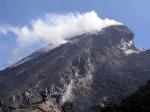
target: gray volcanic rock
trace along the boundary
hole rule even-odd
[[[123,98],[131,94],[137,90],[140,86],[144,85],[146,81],[150,79],[150,63],[148,63],[150,60],[150,51],[141,51],[137,49],[134,45],[133,39],[134,33],[125,26],[121,25],[119,26],[112,26],[105,28],[101,31],[93,33],[89,33],[74,37],[66,43],[54,49],[47,51],[42,49],[25,58],[19,62],[11,66],[0,72],[0,94],[5,100],[7,102],[10,95],[13,94],[18,95],[26,89],[30,89],[32,92],[34,101],[38,101],[40,97],[39,98],[39,93],[44,87],[55,88],[55,93],[62,95],[61,102],[62,103],[66,101],[72,101],[77,112],[83,112],[91,106],[99,103],[103,106],[105,106],[104,102],[113,102],[118,103]]]

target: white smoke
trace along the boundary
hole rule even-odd
[[[73,95],[73,91],[72,91],[74,87],[74,81],[72,79],[67,87],[67,90],[66,91],[62,97],[62,101],[61,102],[63,103],[67,101],[72,101],[74,97]]]
[[[74,36],[89,32],[97,31],[101,30],[101,29],[111,25],[119,25],[123,24],[114,20],[108,19],[101,19],[97,14],[95,11],[92,11],[81,14],[82,13],[70,13],[62,15],[58,14],[48,14],[43,18],[39,18],[35,20],[32,20],[31,24],[29,25],[25,25],[20,27],[18,26],[4,25],[0,25],[0,34],[8,35],[6,34],[11,33],[12,33],[17,36],[15,38],[19,48],[20,49],[29,47],[34,44],[40,43],[41,47],[42,46],[46,44],[51,44],[53,48],[67,42],[66,39],[74,37]]]
[[[32,21],[31,27],[30,27],[26,25],[21,27],[16,27],[8,25],[6,26],[0,26],[0,33],[6,34],[9,32],[14,33],[17,37],[17,41],[20,46],[24,45],[26,46],[30,44],[32,44],[38,41],[41,41],[45,43],[51,43],[54,45],[64,43],[67,38],[71,38],[74,36],[88,32],[91,32],[96,30],[100,30],[105,27],[112,25],[118,25],[122,24],[118,22],[113,20],[108,19],[104,19],[104,20],[99,17],[98,16],[95,11],[91,11],[83,14],[77,13],[69,13],[65,15],[51,14],[47,14],[45,18],[43,19],[37,19]]]

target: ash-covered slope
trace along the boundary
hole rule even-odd
[[[129,95],[137,90],[139,86],[144,85],[147,80],[150,79],[150,63],[148,63],[150,60],[150,52],[146,51],[140,51],[134,46],[133,39],[134,34],[125,26],[111,26],[106,28],[99,32],[80,35],[72,39],[67,43],[56,48],[45,52],[45,50],[40,50],[36,52],[30,56],[13,65],[5,70],[0,72],[0,96],[1,96],[8,101],[8,97],[12,94],[18,95],[22,92],[27,89],[31,89],[33,94],[33,100],[35,101],[39,100],[39,93],[45,86],[50,88],[53,86],[59,88],[56,92],[61,94],[60,89],[63,91],[62,99],[61,102],[72,101],[77,112],[84,111],[90,107],[99,103],[102,105],[104,99],[106,101],[116,102],[120,101],[124,97]]]

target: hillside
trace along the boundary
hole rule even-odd
[[[4,100],[5,104],[9,104],[9,97],[13,94],[17,97],[16,104],[18,106],[22,104],[22,100],[21,96],[22,92],[28,89],[32,92],[32,101],[37,102],[41,100],[40,92],[45,88],[51,89],[53,88],[52,94],[56,96],[60,96],[59,103],[58,105],[62,105],[64,102],[69,101],[73,103],[76,112],[84,112],[94,105],[100,104],[104,106],[110,103],[119,103],[123,99],[137,91],[139,87],[143,86],[150,78],[150,63],[148,63],[150,59],[150,51],[142,51],[135,47],[133,39],[134,35],[132,31],[127,27],[123,25],[117,26],[112,26],[105,28],[101,31],[88,33],[81,35],[75,37],[69,40],[68,43],[61,45],[54,49],[50,50],[41,49],[11,66],[0,72],[0,95]]]
[[[126,99],[121,102],[121,104],[117,105],[112,105],[105,108],[100,112],[150,112],[150,81],[148,81],[146,85],[142,87],[135,93]]]

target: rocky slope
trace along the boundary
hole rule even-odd
[[[32,91],[33,97],[33,101],[36,102],[41,99],[39,93],[42,89],[46,87],[51,88],[55,88],[52,94],[60,94],[61,98],[60,104],[69,101],[73,102],[74,107],[76,112],[84,112],[92,106],[97,104],[101,104],[101,106],[105,106],[104,102],[108,102],[106,104],[110,102],[116,103],[120,102],[122,98],[126,97],[136,91],[140,86],[144,85],[147,80],[150,79],[150,63],[148,63],[150,60],[150,51],[142,51],[136,48],[133,41],[134,33],[125,26],[119,25],[121,26],[112,26],[105,28],[99,32],[91,33],[84,34],[73,38],[69,42],[58,47],[52,50],[46,50],[42,49],[25,58],[19,62],[11,66],[0,72],[0,95],[4,99],[6,104],[10,95],[14,94],[15,96],[19,96],[24,90],[29,89]],[[16,104],[20,106],[21,102],[19,98]]]
[[[119,105],[115,105],[111,104],[111,105],[102,109],[101,112],[150,112],[150,81],[148,81],[146,85],[142,87],[132,95],[126,99],[122,101]],[[99,111],[101,110],[96,110]]]

